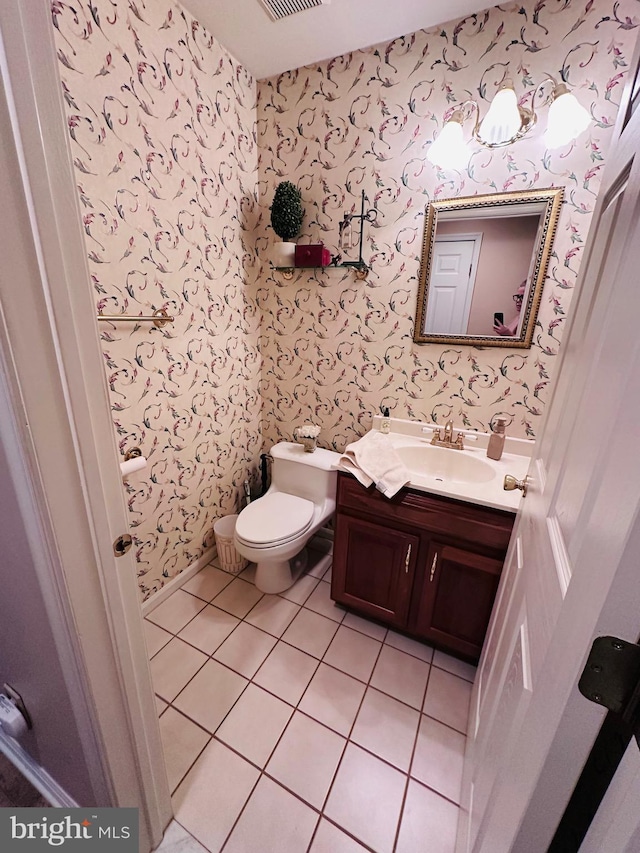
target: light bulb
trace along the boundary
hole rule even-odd
[[[464,141],[462,127],[458,119],[452,117],[445,124],[439,135],[430,146],[427,152],[427,158],[431,163],[444,169],[452,169],[457,170],[466,168],[470,157],[470,150]]]
[[[510,84],[499,90],[493,99],[487,114],[480,124],[477,134],[480,140],[486,144],[496,146],[506,144],[512,141],[522,126],[522,121],[515,92]]]
[[[560,84],[556,89],[556,93],[549,109],[547,129],[544,135],[545,144],[549,148],[555,148],[563,146],[582,133],[587,128],[591,121],[591,117],[588,111],[581,105],[573,94],[568,91],[564,85]]]

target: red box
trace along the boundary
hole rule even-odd
[[[295,267],[300,268],[322,267],[329,265],[331,261],[331,253],[321,244],[298,244],[295,248]]]

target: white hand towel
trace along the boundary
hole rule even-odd
[[[361,484],[368,488],[373,482],[379,491],[387,497],[391,497],[410,481],[410,475],[394,448],[389,436],[380,433],[376,431],[371,431],[357,441],[348,445],[339,460],[339,467],[355,476]]]

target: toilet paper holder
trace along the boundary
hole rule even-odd
[[[135,446],[126,451],[124,455],[124,461],[128,461],[132,459],[137,458],[142,456],[142,452],[140,448]]]

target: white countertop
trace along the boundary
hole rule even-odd
[[[411,470],[411,480],[407,485],[417,490],[515,513],[522,497],[521,490],[505,491],[503,485],[505,475],[510,474],[519,480],[524,479],[528,470],[534,442],[530,440],[518,439],[506,436],[503,454],[499,461],[489,459],[486,454],[490,434],[460,429],[454,427],[454,437],[462,431],[465,450],[441,449],[447,454],[465,455],[471,459],[477,459],[489,466],[494,473],[490,480],[482,482],[466,482],[441,476],[439,471],[430,472],[426,467],[420,470]],[[441,426],[424,422],[389,418],[391,429],[388,438],[393,448],[430,446],[434,428],[444,430]],[[381,416],[374,416],[373,429],[380,430]]]

